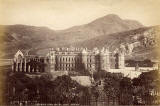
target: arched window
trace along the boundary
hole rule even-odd
[[[21,62],[23,58],[21,54],[19,54],[18,57],[18,63],[20,63]]]

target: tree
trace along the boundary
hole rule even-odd
[[[157,94],[153,95],[151,95],[152,90],[153,92],[157,91],[155,92],[160,92],[160,86],[159,88],[160,80],[159,74],[158,70],[154,70],[152,71],[143,73],[137,78],[135,78],[131,81],[133,81],[133,86],[135,87],[134,94],[135,96],[140,97],[143,103],[146,104],[154,104],[154,101],[158,99],[155,98],[155,96],[159,96]]]
[[[33,95],[30,97],[34,97],[35,100],[41,102],[45,102],[47,103],[52,101],[52,97],[51,94],[53,94],[54,88],[55,87],[53,83],[52,78],[49,74],[46,74],[42,75],[43,76],[33,78],[30,84],[28,85],[32,87],[30,90],[31,93],[33,90]]]
[[[76,103],[80,102],[83,103],[88,102],[85,100],[89,100],[90,95],[89,88],[87,87],[82,86],[78,83],[70,78],[69,76],[65,75],[57,77],[54,81],[49,73],[43,74],[43,75],[30,78],[26,74],[22,73],[11,73],[10,75],[9,73],[6,79],[6,82],[8,82],[6,85],[7,88],[6,93],[7,100],[10,100],[7,102],[14,101],[20,101],[18,102],[25,100],[25,101],[29,101],[41,103],[58,103],[62,104],[67,103],[71,104],[72,103]],[[9,90],[9,94],[8,92]]]
[[[18,73],[8,73],[6,79],[7,85],[6,83],[7,91],[6,96],[9,97],[7,100],[12,101],[20,101],[24,100],[31,101],[37,101],[39,102],[45,98],[48,100],[43,102],[48,102],[52,100],[50,99],[49,95],[54,93],[52,93],[52,92],[54,88],[53,83],[52,79],[51,81],[51,76],[48,74],[43,74],[43,75],[39,77],[39,76],[31,78],[26,75],[25,73],[21,73],[17,72]]]
[[[98,88],[98,85],[94,85],[91,87],[91,91],[92,95],[94,98],[96,102],[96,106],[97,105],[98,99],[100,95],[100,92]]]
[[[53,83],[54,83],[55,88],[54,89],[54,95],[55,101],[61,104],[67,103],[71,104],[69,103],[75,103],[80,100],[77,100],[77,98],[82,98],[78,95],[81,95],[83,97],[86,92],[84,88],[84,87],[79,84],[75,81],[70,78],[69,76],[66,75],[60,76],[55,79]],[[84,89],[84,91],[82,90]]]
[[[119,96],[120,92],[119,88],[120,86],[120,84],[119,86],[121,78],[116,75],[117,74],[107,73],[105,78],[104,83],[105,84],[104,87],[104,91],[108,97],[109,99],[110,101],[110,99],[114,101],[114,103]]]
[[[31,79],[29,77],[22,73],[13,73],[15,74],[11,73],[8,73],[7,77],[6,78],[7,85],[6,86],[7,90],[7,94],[9,98],[6,99],[10,100],[7,102],[10,102],[12,100],[17,100],[19,101],[21,99],[26,99],[22,97],[25,97],[26,87],[26,86],[29,82]]]
[[[129,105],[133,103],[133,91],[132,80],[129,78],[125,77],[121,79],[120,84],[120,93],[121,91],[120,96],[120,105]]]
[[[95,72],[93,75],[94,80],[97,81],[101,79],[104,79],[106,75],[106,71],[102,70],[98,70],[100,71]]]

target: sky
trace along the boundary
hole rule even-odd
[[[139,21],[141,23],[146,26],[160,25],[160,0],[0,0],[0,24],[5,25],[21,24],[37,26],[44,26],[57,30],[65,29],[70,27],[79,25],[86,24],[100,17],[102,17],[108,14],[116,14],[123,19],[130,19]]]

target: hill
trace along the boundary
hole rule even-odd
[[[112,35],[114,33],[118,33],[132,30],[140,28],[145,26],[134,20],[126,20],[122,19],[116,15],[112,14],[110,14],[95,20],[87,24],[78,26],[74,26],[74,27],[63,30],[53,30],[46,27],[41,27],[22,25],[1,25],[0,28],[1,45],[2,47],[1,52],[3,51],[0,56],[4,58],[9,58],[13,57],[13,55],[18,49],[30,51],[30,53],[34,53],[40,50],[42,51],[41,54],[44,54],[46,50],[45,49],[45,48],[66,46],[75,45],[76,42],[80,47],[80,44],[90,46],[87,44],[85,42],[90,41],[95,38],[96,39],[99,37],[108,36]],[[99,45],[98,43],[97,41],[97,45]],[[84,42],[84,43],[84,44],[81,43]]]
[[[71,44],[73,43],[82,41],[91,39],[92,38],[99,36],[106,35],[119,32],[127,31],[139,28],[144,26],[138,22],[134,20],[124,20],[119,17],[119,16],[112,14],[110,14],[103,17],[97,19],[87,24],[79,26],[75,26],[71,28],[64,30],[59,31],[58,35],[61,36],[63,36],[63,39],[66,39],[67,43],[66,41],[65,44],[69,43]],[[68,40],[69,38],[69,42]]]
[[[110,51],[115,52],[119,52],[122,48],[126,53],[127,57],[130,58],[138,60],[147,59],[153,59],[157,58],[157,56],[155,50],[155,49],[157,45],[155,29],[156,28],[160,26],[155,26],[153,27],[145,27],[133,30],[121,32],[119,33],[114,33],[112,34],[99,36],[82,42],[74,43],[74,46],[79,47],[85,47],[92,48],[96,47],[98,48],[105,47],[109,48]]]

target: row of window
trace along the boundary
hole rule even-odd
[[[32,61],[44,62],[44,59],[40,58],[33,58],[29,60]]]
[[[58,57],[57,62],[67,62],[65,61],[70,62],[81,62],[81,59],[79,58],[59,58]],[[87,58],[87,62],[90,63],[91,62],[93,62],[96,61],[89,58]]]
[[[82,67],[82,64],[57,64],[56,67],[61,68],[65,67],[65,68],[69,67],[67,68],[73,68]],[[87,64],[87,68],[94,68],[95,66],[95,64]]]
[[[57,67],[56,71],[57,70],[64,70],[69,71],[76,70],[74,68],[62,67]]]
[[[61,62],[64,61],[69,61],[67,62],[74,61],[81,61],[81,59],[80,58],[76,58],[72,57],[70,58],[60,57],[55,60],[57,60]]]
[[[58,56],[57,58],[56,56],[56,61],[61,62],[67,61],[68,62],[73,62],[73,61],[77,62],[81,62],[82,61],[82,57],[78,56],[80,57],[75,56],[77,57],[62,56]],[[99,60],[99,58],[91,56],[87,56],[87,62],[91,62],[97,60]]]
[[[78,52],[59,52],[55,54],[58,55],[73,55],[77,54],[77,55],[81,53]]]
[[[79,68],[75,66],[67,66],[69,67],[65,66],[58,66],[57,65],[56,70],[64,70],[69,71],[74,70]],[[99,67],[92,67],[91,63],[90,65],[89,63],[87,66],[87,69],[91,70],[96,68],[97,69]],[[83,67],[78,67],[81,68]]]
[[[55,66],[60,67],[77,67],[81,65],[77,64],[58,64]]]

